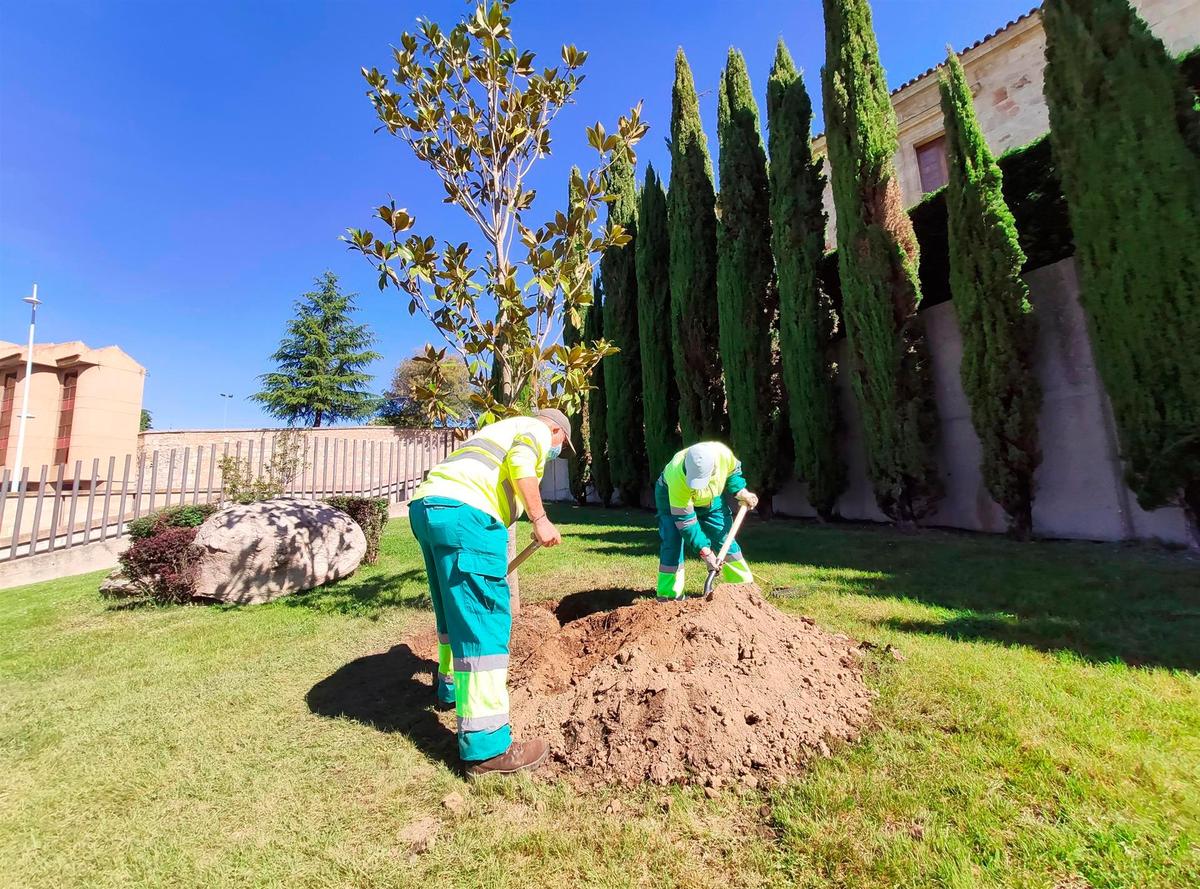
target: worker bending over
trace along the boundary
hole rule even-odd
[[[657,592],[658,600],[683,599],[685,575],[683,564],[685,548],[697,553],[710,569],[717,567],[716,553],[724,543],[731,524],[731,511],[722,498],[723,494],[735,495],[738,501],[752,509],[757,506],[759,497],[747,490],[741,464],[727,446],[716,442],[701,442],[680,451],[670,460],[655,485],[655,497],[661,542]],[[722,567],[723,579],[731,583],[750,583],[753,578],[736,539],[732,544]]]
[[[526,511],[533,523],[533,535],[544,547],[560,544],[562,536],[547,517],[538,486],[547,462],[557,457],[564,446],[570,448],[570,423],[561,411],[546,408],[533,417],[515,417],[484,427],[433,468],[417,490],[409,512],[412,528],[424,556],[439,638],[436,692],[439,702],[456,707],[460,756],[471,775],[506,774],[538,766],[547,754],[545,740],[512,741],[507,680],[512,619],[507,578],[508,528]]]

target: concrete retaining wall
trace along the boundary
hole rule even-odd
[[[1027,276],[1039,329],[1034,368],[1045,394],[1039,424],[1043,460],[1035,478],[1034,529],[1038,536],[1100,540],[1152,539],[1187,545],[1191,540],[1182,509],[1166,508],[1150,512],[1142,510],[1123,481],[1117,438],[1108,399],[1096,369],[1085,317],[1079,301],[1079,286],[1073,258],[1033,271]],[[952,302],[925,311],[940,424],[936,455],[946,494],[927,524],[996,533],[1006,530],[1005,514],[986,492],[979,466],[981,451],[959,375],[963,341]],[[848,520],[887,521],[877,507],[867,473],[861,423],[848,377],[838,383],[843,422],[840,446],[848,467],[848,486],[838,502],[838,513]],[[775,509],[785,515],[814,516],[803,483],[792,481],[775,497]],[[548,472],[542,489],[547,499],[570,500],[565,460]]]

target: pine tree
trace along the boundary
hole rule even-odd
[[[761,495],[766,509],[779,485],[780,413],[772,382],[774,325],[778,309],[771,250],[770,204],[766,156],[761,135],[758,111],[743,55],[731,47],[718,89],[718,129],[720,181],[718,239],[718,300],[720,343],[725,374],[732,448],[742,462],[748,486]]]
[[[592,387],[588,395],[589,437],[588,449],[590,458],[589,473],[592,486],[604,506],[609,506],[612,500],[613,488],[607,453],[607,406],[605,376],[598,368],[591,377]],[[604,337],[604,291],[601,278],[598,274],[593,283],[593,303],[586,317],[584,329],[585,340],[594,342]]]
[[[947,208],[951,290],[964,344],[960,375],[982,449],[981,472],[991,497],[1005,509],[1014,535],[1026,540],[1032,532],[1033,475],[1040,461],[1037,424],[1042,392],[1032,369],[1036,329],[1027,286],[1020,275],[1027,259],[1020,247],[1014,219],[1003,197],[1003,177],[978,124],[969,85],[957,55],[952,50],[939,80],[950,174],[947,190]]]
[[[897,127],[866,0],[824,0],[826,35],[826,65],[822,71],[828,148],[836,212],[840,283],[843,295],[843,314],[852,363],[851,380],[863,423],[868,466],[879,506],[889,517],[908,524],[930,512],[940,492],[933,456],[937,425],[929,359],[919,316],[918,244],[904,206],[892,159],[897,149]]]
[[[1074,230],[1081,281],[1081,300],[1089,319],[1098,367],[1111,399],[1129,484],[1145,509],[1182,501],[1200,545],[1200,316],[1200,260],[1196,232],[1200,231],[1200,160],[1194,150],[1199,121],[1178,68],[1162,44],[1124,0],[1048,0],[1043,10],[1047,41],[1046,94],[1058,164]]]
[[[577,410],[570,414],[572,418],[572,440],[573,452],[567,453],[569,487],[576,502],[583,506],[587,499],[587,491],[590,480],[590,439],[589,398],[585,396]],[[584,333],[587,322],[587,316],[593,308],[589,305],[578,308],[576,313],[564,312],[563,344],[568,347],[588,341]],[[570,175],[568,190],[568,208],[574,208],[584,201],[584,186],[579,168],[573,165]],[[597,368],[593,373],[593,382],[603,374]],[[580,245],[579,251],[586,249]]]
[[[678,430],[678,390],[676,386],[670,337],[670,250],[666,194],[652,166],[648,166],[640,196],[636,258],[637,262],[639,338],[641,349],[642,384],[646,450],[651,478],[656,476],[681,446]]]
[[[803,80],[781,38],[770,76],[767,95],[769,136],[772,243],[778,279],[781,356],[797,476],[808,483],[808,499],[820,516],[828,519],[845,484],[845,468],[837,452],[836,367],[830,350],[835,321],[832,305],[820,287],[819,268],[823,256],[827,220],[823,205],[824,178],[820,162],[813,157],[811,138],[812,104]]]
[[[718,323],[716,287],[716,222],[713,171],[691,71],[681,47],[676,53],[670,140],[672,166],[668,194],[670,241],[671,336],[674,353],[675,376],[679,395],[679,421],[683,440],[687,443],[723,437],[726,429]]]
[[[636,253],[638,236],[638,196],[633,164],[627,156],[618,154],[608,170],[607,194],[614,199],[608,205],[607,224],[610,230],[615,226],[622,227],[632,240],[624,246],[607,248],[602,255],[600,265],[605,295],[604,335],[621,351],[602,360],[607,394],[608,462],[613,484],[625,506],[638,506],[648,477],[643,416],[641,355],[639,341]]]
[[[305,293],[294,305],[295,317],[288,322],[286,335],[270,358],[277,366],[278,370],[259,376],[264,388],[250,398],[262,404],[267,413],[292,425],[298,424],[315,427],[344,420],[361,420],[371,415],[380,401],[366,390],[374,376],[363,369],[382,356],[370,348],[376,339],[366,324],[351,324],[356,294],[341,294],[336,276],[330,271],[315,279],[318,290]]]

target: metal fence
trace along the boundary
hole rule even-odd
[[[158,449],[138,453],[64,464],[23,467],[18,474],[6,466],[0,474],[0,562],[122,536],[131,521],[172,506],[221,502],[223,480],[220,463],[228,456],[237,459],[256,476],[261,476],[275,451],[276,437],[267,436],[202,445]],[[392,440],[341,438],[304,439],[298,450],[297,471],[284,484],[284,495],[315,500],[340,495],[385,497],[394,502],[405,502],[426,473],[455,447],[456,437],[452,430],[417,431]]]

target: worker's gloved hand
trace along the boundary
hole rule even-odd
[[[759,501],[758,495],[746,489],[737,492],[736,499],[739,503],[747,506],[747,508],[752,510],[757,508]]]
[[[712,549],[706,547],[700,550],[700,556],[710,571],[717,570],[720,566],[716,555]]]
[[[553,523],[549,520],[547,516],[543,515],[533,522],[533,535],[543,547],[552,547],[558,545],[562,540],[561,534]]]

